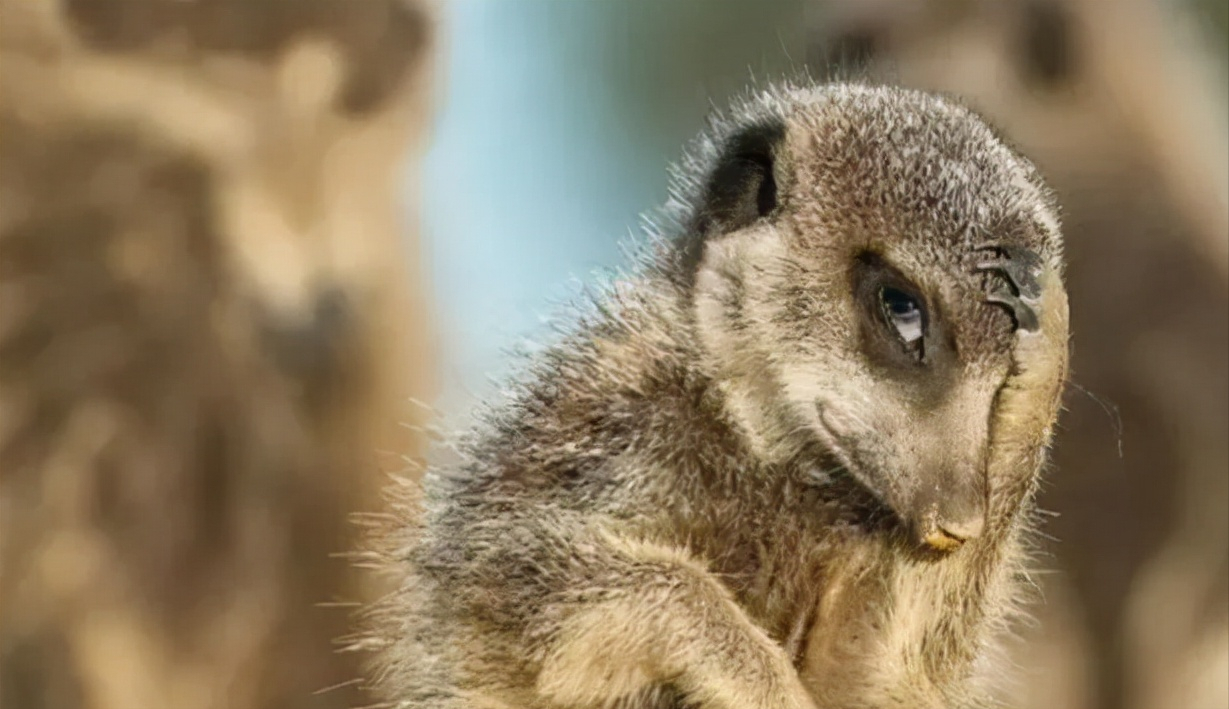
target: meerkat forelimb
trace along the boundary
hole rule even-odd
[[[604,573],[611,574],[613,583],[596,589],[588,578],[577,585],[609,599],[586,602],[563,622],[545,657],[536,685],[541,695],[558,706],[599,707],[608,705],[613,698],[641,696],[665,684],[675,685],[703,707],[801,709],[813,706],[789,658],[777,643],[747,617],[730,593],[706,568],[675,548],[601,534],[593,543],[602,548]]]

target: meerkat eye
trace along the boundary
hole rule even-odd
[[[890,287],[885,287],[880,290],[879,299],[886,321],[894,330],[903,343],[912,346],[920,345],[924,332],[924,312],[922,306],[916,299],[900,290]]]
[[[864,252],[856,256],[851,273],[851,284],[860,322],[859,335],[868,355],[886,366],[903,367],[902,372],[916,373],[918,366],[932,364],[945,348],[940,312],[936,310],[934,320],[922,290],[902,272],[876,253]],[[938,348],[931,350],[928,335],[938,336],[933,342]]]

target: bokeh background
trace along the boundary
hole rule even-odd
[[[379,511],[383,475],[428,452],[409,424],[458,424],[510,366],[505,349],[550,336],[542,321],[596,272],[623,264],[619,243],[635,235],[640,214],[665,199],[666,169],[710,112],[750,85],[782,77],[854,76],[952,92],[984,112],[1044,170],[1065,204],[1075,345],[1074,380],[1042,506],[1053,511],[1040,579],[1045,602],[1015,648],[1021,680],[1007,699],[1017,709],[1229,709],[1229,122],[1226,111],[1228,4],[1219,0],[0,0],[0,709],[346,708],[376,701],[363,693],[346,614],[380,592],[380,581],[329,555],[362,547],[351,512]]]

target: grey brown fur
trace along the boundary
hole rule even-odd
[[[421,516],[413,499],[400,502],[414,520],[385,540],[388,559],[404,576],[401,593],[371,615],[381,659],[374,678],[396,707],[416,709],[591,707],[741,709],[866,709],[986,706],[992,652],[1022,585],[1031,502],[1059,406],[1067,359],[1067,310],[1056,208],[1036,172],[965,108],[910,90],[839,85],[776,88],[756,95],[713,123],[682,165],[662,226],[636,269],[607,288],[558,343],[535,358],[508,397],[462,445],[464,463],[427,472]],[[911,345],[884,305],[904,292],[926,311],[920,348]]]

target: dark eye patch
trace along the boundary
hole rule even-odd
[[[872,358],[892,367],[915,367],[926,363],[931,317],[927,303],[919,288],[877,254],[865,253],[855,259],[853,291],[859,312],[864,341]]]
[[[859,347],[869,366],[885,379],[894,380],[906,392],[909,399],[923,409],[935,405],[944,398],[960,374],[959,354],[954,334],[945,319],[942,303],[930,300],[919,286],[880,254],[868,251],[854,257],[850,272]]]

